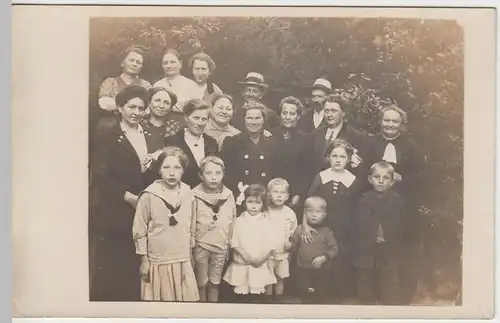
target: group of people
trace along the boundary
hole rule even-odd
[[[407,304],[415,291],[417,277],[419,184],[424,170],[424,158],[415,143],[405,131],[406,113],[394,104],[380,111],[380,133],[372,136],[344,121],[344,103],[332,93],[331,82],[319,77],[311,86],[311,96],[306,105],[294,96],[284,97],[276,108],[267,106],[262,99],[268,87],[261,73],[250,72],[242,82],[240,103],[210,80],[216,65],[207,53],[198,53],[188,60],[193,79],[180,75],[182,61],[178,52],[172,49],[166,50],[161,62],[166,77],[153,84],[138,78],[146,54],[133,46],[122,56],[122,75],[104,80],[100,89],[99,104],[102,112],[91,141],[90,294],[91,301],[231,301],[261,303],[282,303],[290,295],[298,296],[303,303],[343,303],[347,298],[362,304]]]

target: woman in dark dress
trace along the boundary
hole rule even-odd
[[[306,133],[299,130],[297,126],[300,117],[304,108],[300,100],[294,97],[290,96],[282,99],[278,107],[278,114],[280,121],[280,125],[271,132],[276,142],[276,150],[280,152],[276,155],[274,167],[273,176],[283,178],[290,184],[289,193],[291,197],[290,202],[292,207],[298,206],[304,199],[310,184],[309,167],[312,139],[312,135]],[[302,216],[301,212],[296,211],[297,215]]]
[[[140,279],[138,270],[139,260],[136,255],[131,233],[135,210],[139,192],[149,184],[146,178],[154,157],[148,153],[148,139],[139,123],[145,112],[149,102],[149,95],[146,89],[140,86],[128,86],[116,95],[116,105],[121,117],[120,122],[100,133],[96,139],[94,159],[92,163],[92,169],[91,190],[98,193],[92,195],[92,208],[90,220],[90,265],[91,269],[90,296],[91,301],[140,301]]]
[[[237,200],[237,205],[241,205],[242,201],[243,193],[247,185],[259,183],[265,186],[273,176],[273,165],[277,152],[275,141],[274,137],[265,137],[263,128],[266,118],[266,107],[262,104],[255,101],[249,101],[243,106],[244,112],[245,131],[235,136],[227,138],[224,142],[222,147],[221,154],[226,166],[225,183],[228,188],[232,190]]]
[[[170,113],[173,107],[177,102],[177,96],[171,91],[161,87],[157,87],[149,90],[151,101],[149,106],[150,114],[148,118],[142,122],[142,126],[147,136],[151,137],[149,141],[153,142],[149,148],[151,153],[164,147],[165,141],[165,137],[171,136],[179,131],[182,125],[176,120],[170,119]]]
[[[405,199],[408,223],[406,227],[412,230],[405,234],[404,244],[406,251],[404,252],[401,277],[402,277],[401,286],[408,302],[416,290],[416,284],[418,279],[419,251],[420,236],[423,226],[418,210],[421,203],[421,183],[425,162],[425,158],[419,147],[403,128],[407,121],[406,112],[393,104],[381,111],[381,117],[380,121],[381,131],[378,135],[370,138],[367,155],[367,166],[383,160],[390,163],[394,167],[396,183],[392,188]]]
[[[217,155],[218,151],[218,146],[216,140],[204,133],[205,128],[209,120],[210,104],[199,99],[191,99],[184,106],[184,111],[186,127],[180,130],[174,135],[166,137],[165,142],[165,146],[176,146],[182,149],[189,158],[189,162],[182,176],[182,181],[192,188],[201,183],[199,172],[199,164],[204,157],[211,155]]]

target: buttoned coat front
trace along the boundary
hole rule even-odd
[[[257,145],[252,141],[247,133],[243,133],[226,139],[223,144],[221,154],[226,166],[226,172],[224,180],[227,187],[232,190],[234,195],[238,196],[240,192],[238,188],[239,181],[244,185],[248,185],[258,183],[265,185],[273,178],[273,164],[277,152],[275,139],[272,137],[261,136]]]

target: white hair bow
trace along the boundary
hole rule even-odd
[[[245,185],[241,182],[239,182],[237,186],[240,193],[236,200],[236,204],[239,205],[241,205],[244,200],[245,196],[244,197],[244,192],[249,186],[250,185]]]

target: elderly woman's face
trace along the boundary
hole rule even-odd
[[[146,108],[144,103],[142,99],[138,98],[132,98],[122,107],[118,106],[118,110],[121,114],[122,121],[129,125],[133,127],[137,126],[145,114]]]
[[[168,93],[164,91],[160,91],[156,93],[155,93],[151,99],[150,107],[151,113],[157,117],[165,117],[171,110],[171,99]]]
[[[334,102],[325,102],[324,107],[324,118],[326,121],[329,127],[335,127],[340,125],[341,124],[344,113],[342,109],[339,104],[340,103]]]
[[[130,75],[138,75],[140,72],[142,68],[143,64],[143,58],[141,54],[134,52],[130,52],[125,58],[122,63],[122,67],[124,72]]]
[[[260,133],[263,129],[264,123],[264,117],[262,111],[258,109],[250,109],[246,111],[245,120],[245,125],[248,132],[252,134]]]
[[[246,85],[242,91],[242,95],[244,100],[246,101],[249,99],[261,99],[263,95],[263,90],[258,86],[250,85]]]
[[[402,123],[402,119],[400,114],[396,111],[392,110],[385,111],[381,122],[381,127],[383,134],[387,136],[388,137],[393,137],[398,135],[400,131]]]
[[[195,60],[193,63],[193,72],[192,70],[194,80],[199,84],[205,84],[207,81],[211,73],[210,71],[208,62],[200,60]]]
[[[280,117],[280,121],[281,125],[285,128],[296,128],[299,117],[298,108],[295,104],[288,103],[284,103],[281,109]]]
[[[182,66],[182,64],[178,57],[173,54],[169,53],[168,53],[163,56],[162,61],[162,66],[164,70],[166,76],[174,76],[180,74],[180,70]]]
[[[188,116],[186,116],[187,125],[188,131],[190,131],[192,135],[198,136],[198,137],[202,135],[207,124],[209,117],[209,113],[208,109],[202,109],[200,110],[196,110]]]
[[[213,120],[219,124],[225,125],[230,123],[231,119],[232,119],[234,110],[231,101],[228,99],[223,97],[223,98],[218,99],[214,104],[211,110],[211,114],[210,115]]]

